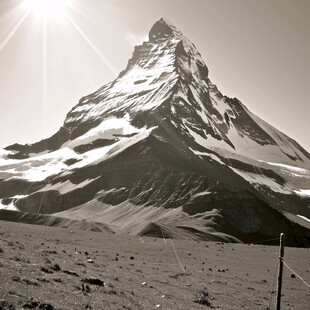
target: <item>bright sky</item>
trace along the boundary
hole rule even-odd
[[[192,0],[53,0],[55,4],[46,10],[40,3],[47,0],[0,0],[0,148],[15,143],[29,143],[38,141],[55,133],[63,123],[66,115],[82,96],[89,94],[115,78],[119,72],[125,68],[133,50],[133,46],[142,43],[153,24],[162,17],[167,18],[195,44],[209,68],[211,79],[225,95],[238,98],[253,112],[300,143],[304,148],[310,151],[310,106],[309,102],[310,72],[310,0]],[[61,2],[66,2],[66,9]]]

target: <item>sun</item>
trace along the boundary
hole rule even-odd
[[[26,7],[30,12],[34,13],[36,17],[40,20],[44,20],[44,21],[61,19],[66,16],[66,11],[69,5],[71,4],[72,0],[24,0],[24,3]]]

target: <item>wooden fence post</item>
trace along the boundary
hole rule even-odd
[[[285,234],[281,233],[280,238],[280,244],[279,263],[279,269],[278,276],[277,293],[277,297],[276,310],[280,310],[281,297],[282,283],[283,266],[284,250],[284,235]]]

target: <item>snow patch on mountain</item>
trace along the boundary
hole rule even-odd
[[[96,127],[74,140],[66,142],[60,149],[52,152],[45,152],[37,154],[25,159],[8,159],[0,156],[0,178],[4,177],[8,180],[13,178],[27,180],[33,182],[38,181],[42,181],[51,176],[62,173],[68,175],[73,170],[98,163],[117,154],[126,148],[146,138],[156,127],[146,129],[145,127],[138,129],[130,124],[128,117],[120,118],[111,117],[105,120]],[[73,149],[77,146],[81,145],[88,144],[99,139],[111,139],[113,144],[96,148],[80,154],[76,153]],[[69,164],[69,160],[74,162]],[[81,186],[87,185],[83,183]]]
[[[296,215],[300,218],[301,218],[310,223],[310,219],[306,217],[301,215]]]
[[[303,168],[289,165],[286,165],[281,163],[267,162],[268,164],[273,166],[277,166],[281,168],[283,168],[283,170],[290,171],[294,172],[294,173],[303,175],[308,174],[310,174],[310,170]],[[310,167],[308,168],[310,169]]]
[[[44,187],[37,192],[53,191],[57,191],[61,194],[65,194],[70,192],[79,188],[82,188],[90,184],[94,181],[98,179],[99,177],[92,179],[87,179],[84,181],[78,184],[75,184],[68,180],[54,184],[48,184]]]
[[[134,136],[128,138],[122,139],[117,143],[116,142],[110,150],[110,151],[106,153],[105,160],[113,157],[119,154],[126,149],[135,144],[147,138],[151,133],[151,132],[157,128],[157,125],[146,130],[141,132]],[[93,165],[100,163],[103,160],[98,159],[91,164]]]
[[[18,211],[17,207],[15,206],[13,202],[11,202],[8,204],[3,204],[3,199],[0,199],[0,209],[5,210]]]
[[[146,128],[137,128],[131,125],[128,113],[124,118],[109,117],[105,119],[97,126],[91,129],[83,135],[78,137],[71,141],[66,142],[62,147],[68,147],[72,149],[79,145],[88,144],[99,139],[105,139],[112,140],[120,136],[127,135],[131,135],[139,133],[146,131]]]
[[[254,187],[260,186],[262,185],[267,187],[276,192],[282,193],[285,194],[292,194],[292,190],[290,190],[286,187],[282,186],[279,184],[274,180],[273,179],[262,174],[260,174],[249,172],[234,168],[231,167],[232,170],[250,183],[254,185]]]
[[[277,144],[277,145],[284,154],[295,160],[298,160],[299,164],[303,165],[303,162],[308,162],[308,166],[310,169],[309,164],[309,157],[306,156],[304,151],[301,151],[302,149],[297,143],[287,136],[266,122],[254,114],[250,111],[244,106],[243,105],[244,108],[254,121],[266,132],[272,137]],[[289,166],[289,162],[286,158],[286,162]],[[285,161],[282,162],[285,163]]]
[[[14,153],[14,152],[3,149],[0,149],[0,160],[3,159],[9,155]]]
[[[59,173],[67,168],[67,166],[64,162],[68,159],[75,157],[76,153],[70,149],[64,148],[59,150],[46,154],[36,156],[28,159],[18,160],[13,159],[5,160],[0,160],[0,178],[3,172],[8,173],[14,175],[10,178],[18,178],[25,179],[31,181],[41,181],[45,179],[49,176]]]
[[[294,192],[300,196],[305,197],[310,197],[310,189],[297,189],[299,190],[294,190],[296,191]]]
[[[209,134],[207,138],[205,138],[198,134],[189,127],[187,123],[188,123],[187,120],[183,120],[183,123],[190,135],[194,138],[195,142],[203,147],[209,149],[207,148],[212,149],[213,146],[220,147],[224,148],[222,149],[231,148],[226,142],[222,140],[218,140],[214,138],[210,135]]]
[[[219,157],[214,154],[210,153],[202,152],[193,150],[191,147],[190,149],[195,155],[202,156],[206,156],[212,159],[213,160],[218,162],[223,165],[226,165]]]
[[[56,151],[22,160],[9,160],[12,164],[2,166],[0,161],[0,177],[4,173],[13,175],[6,180],[14,178],[17,179],[24,179],[33,182],[42,181],[51,176],[54,175],[77,168],[83,167],[101,159],[114,145],[120,142],[116,142],[115,144],[89,151],[81,155],[78,154],[71,149],[67,147],[62,148]],[[77,162],[72,165],[66,164],[66,161],[74,159]]]

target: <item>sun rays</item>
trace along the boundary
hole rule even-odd
[[[7,41],[11,38],[31,11],[34,15],[37,20],[43,24],[43,41],[45,45],[47,43],[46,32],[47,23],[54,23],[61,22],[65,20],[68,20],[78,33],[83,37],[85,41],[93,50],[99,57],[110,71],[114,74],[116,74],[116,71],[108,60],[103,54],[88,37],[78,24],[75,22],[68,12],[70,8],[74,9],[74,2],[77,0],[24,0],[24,6],[26,10],[25,14],[19,22],[14,28]],[[3,44],[5,45],[7,43],[5,42],[0,45],[0,51]],[[46,48],[44,49],[46,53]]]
[[[65,14],[67,18],[70,22],[80,34],[89,45],[100,58],[110,70],[112,72],[116,75],[116,71],[107,59],[92,42],[87,36],[81,29],[78,25],[71,17],[69,14]]]
[[[11,27],[7,29],[7,32],[0,42],[0,52],[9,50],[15,44],[14,38],[19,36],[23,32],[28,34],[24,38],[25,46],[20,45],[19,50],[24,52],[24,48],[30,47],[28,57],[37,57],[36,65],[38,70],[29,70],[29,78],[34,75],[41,76],[41,87],[37,90],[41,90],[41,109],[40,114],[44,128],[41,128],[45,131],[48,125],[49,116],[49,100],[51,100],[49,94],[49,82],[55,74],[51,74],[51,72],[57,70],[60,77],[62,68],[53,67],[52,57],[58,56],[58,64],[63,63],[68,63],[68,59],[65,55],[69,54],[68,45],[62,42],[69,42],[78,40],[79,44],[83,45],[83,39],[86,44],[77,50],[86,52],[89,46],[103,64],[103,69],[116,75],[116,71],[109,60],[103,53],[91,40],[87,34],[80,25],[79,21],[88,19],[79,12],[76,6],[80,0],[24,0],[9,11],[10,16],[19,16]],[[32,38],[39,43],[32,44],[30,40]],[[27,58],[24,59],[24,66],[28,63]],[[79,17],[74,15],[79,13]]]
[[[42,51],[42,72],[43,84],[42,82],[43,88],[42,92],[43,96],[42,104],[43,122],[44,130],[46,130],[46,128],[48,120],[48,98],[47,79],[48,75],[47,68],[47,36],[46,21],[44,20],[42,24],[42,34],[43,38]]]
[[[9,41],[14,35],[20,27],[28,15],[29,15],[30,11],[31,10],[27,9],[19,20],[13,28],[5,38],[0,45],[0,52],[6,46]]]

